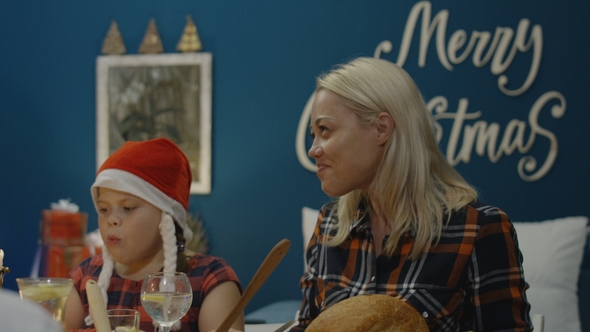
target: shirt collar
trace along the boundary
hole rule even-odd
[[[370,225],[370,217],[368,213],[365,204],[366,203],[360,202],[354,217],[353,222],[352,222],[349,230],[349,234],[356,230],[356,232],[363,230],[369,227]]]

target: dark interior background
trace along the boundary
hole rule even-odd
[[[300,298],[298,283],[302,270],[301,207],[318,208],[328,200],[315,175],[300,164],[295,153],[295,135],[303,109],[314,88],[315,76],[355,56],[372,56],[379,42],[390,40],[394,50],[381,56],[396,62],[409,15],[417,3],[431,8],[431,20],[438,14],[449,13],[445,31],[440,24],[428,44],[424,65],[419,65],[420,37],[424,16],[419,17],[404,67],[413,76],[427,101],[441,95],[448,100],[448,113],[456,113],[461,98],[468,100],[468,113],[482,112],[478,119],[466,120],[464,126],[479,121],[499,124],[501,139],[511,119],[526,123],[525,141],[529,141],[531,108],[543,94],[556,90],[566,100],[564,115],[556,118],[551,112],[555,99],[541,109],[538,124],[555,136],[558,147],[556,159],[544,176],[535,181],[526,181],[518,174],[518,164],[527,156],[535,158],[537,171],[546,161],[550,148],[548,136],[537,136],[529,151],[515,151],[494,161],[472,149],[469,163],[461,162],[455,167],[479,189],[484,200],[505,210],[514,221],[536,221],[574,215],[590,215],[588,188],[590,184],[588,132],[590,96],[588,80],[589,28],[590,2],[581,0],[549,1],[441,1],[431,2],[401,1],[227,1],[176,1],[136,0],[122,1],[25,0],[0,2],[0,206],[0,246],[6,253],[5,264],[13,270],[5,279],[5,288],[17,289],[13,278],[29,274],[38,241],[41,211],[60,198],[69,198],[89,214],[89,231],[98,227],[89,191],[96,169],[96,86],[95,63],[112,20],[117,21],[129,54],[137,54],[150,19],[154,17],[166,53],[174,53],[189,14],[197,26],[205,51],[213,53],[212,106],[212,194],[191,196],[190,212],[201,215],[212,253],[228,260],[246,286],[269,250],[283,237],[293,241],[289,254],[247,307],[247,312],[277,300]],[[516,31],[523,18],[530,21],[525,40],[529,39],[533,25],[542,28],[542,56],[535,81],[523,94],[509,97],[498,89],[498,74],[491,72],[491,61],[478,68],[470,57],[445,69],[437,52],[436,34],[440,32],[443,54],[454,32],[463,29],[469,37],[474,30],[494,33],[499,26]],[[517,52],[506,71],[510,90],[521,86],[527,77],[533,57],[533,50]],[[441,147],[446,154],[453,122],[442,119],[443,133]],[[581,308],[590,308],[590,281],[585,280]],[[590,255],[587,251],[583,268],[590,269]],[[461,134],[457,151],[463,146]]]

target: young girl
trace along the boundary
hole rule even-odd
[[[235,272],[223,259],[205,255],[185,252],[184,246],[193,237],[187,223],[187,215],[192,177],[188,160],[179,148],[171,140],[160,138],[141,142],[127,142],[117,151],[108,158],[99,170],[90,191],[98,214],[98,224],[104,244],[102,257],[98,256],[87,259],[70,273],[74,281],[74,289],[67,302],[66,321],[68,329],[84,328],[93,324],[89,312],[89,306],[85,286],[88,279],[96,279],[106,301],[107,309],[122,308],[133,308],[141,313],[141,331],[154,331],[154,324],[142,306],[140,294],[144,278],[148,273],[160,271],[170,272],[177,271],[185,272],[189,278],[193,292],[193,302],[187,314],[173,326],[173,331],[213,331],[219,326],[240,297],[242,289]],[[244,319],[242,314],[235,322],[231,328],[244,331]]]

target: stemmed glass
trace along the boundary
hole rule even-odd
[[[66,330],[65,321],[65,307],[67,299],[73,286],[73,279],[67,278],[16,278],[21,299],[28,299],[38,303],[50,312],[53,317],[53,319],[61,324],[64,331]]]
[[[169,332],[173,324],[184,316],[188,311],[192,302],[192,289],[188,278],[186,274],[182,272],[159,272],[148,274],[145,278],[141,293],[141,302],[148,315],[160,325],[160,332]]]

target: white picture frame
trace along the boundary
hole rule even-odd
[[[98,56],[96,63],[97,87],[96,131],[97,139],[96,154],[97,170],[105,160],[127,140],[138,141],[160,137],[166,137],[175,142],[186,155],[191,165],[193,179],[190,194],[209,194],[211,190],[211,137],[212,53],[199,52],[195,53],[122,55]]]

